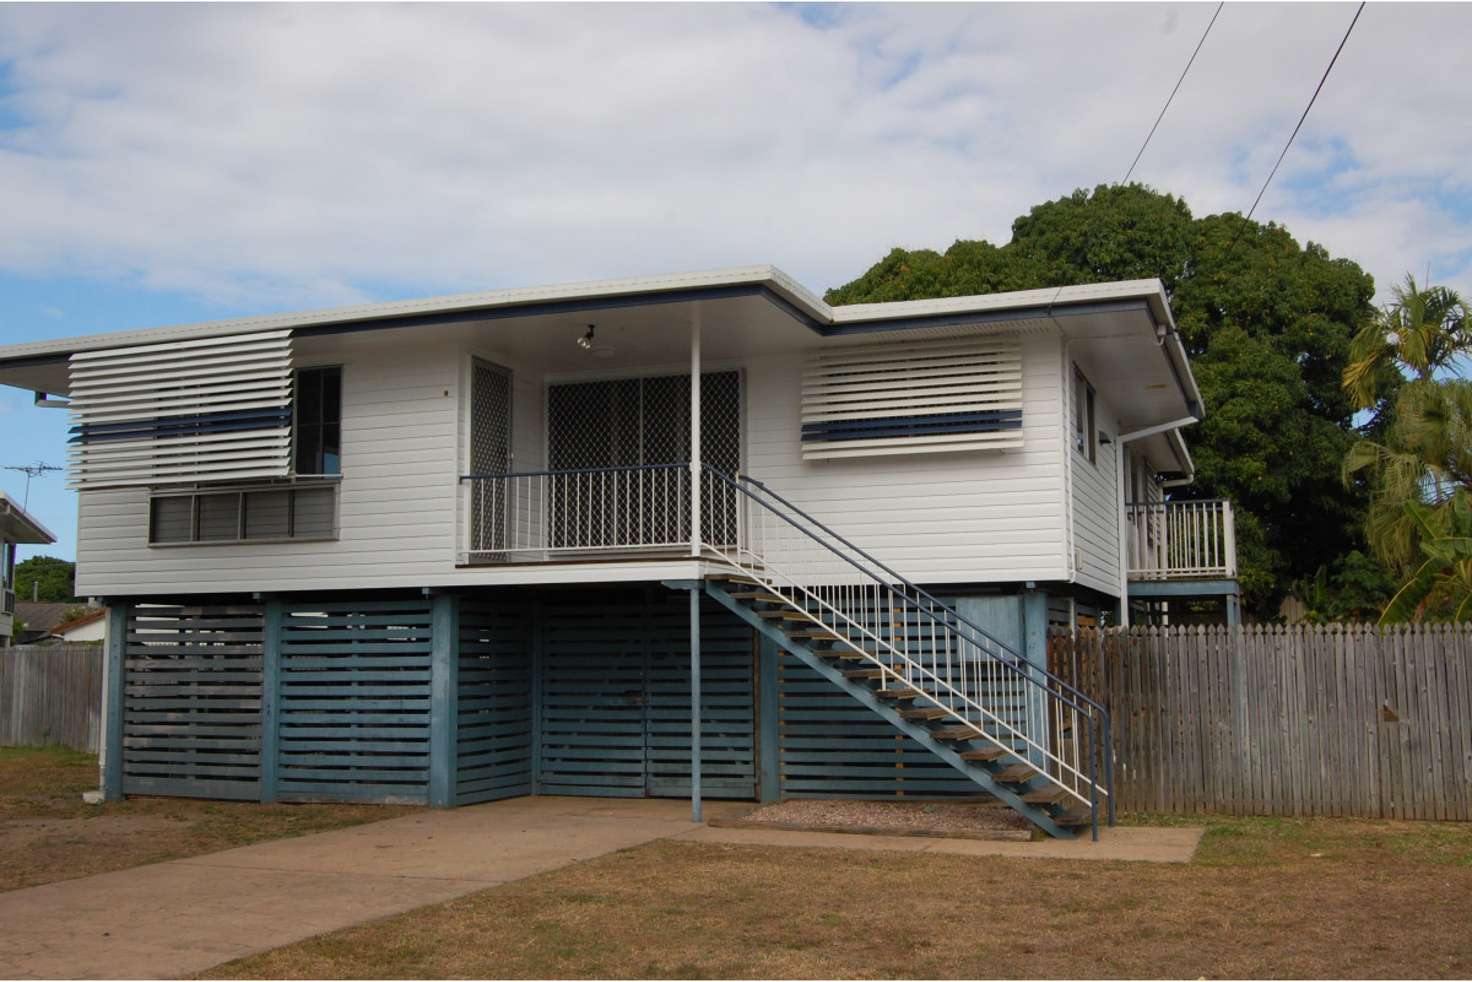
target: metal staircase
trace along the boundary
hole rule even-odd
[[[749,477],[728,475],[707,466],[701,472],[703,550],[734,570],[706,580],[705,591],[768,638],[1051,836],[1070,837],[1086,826],[1097,839],[1100,821],[1114,822],[1108,714],[1100,704],[1003,643],[761,483]]]

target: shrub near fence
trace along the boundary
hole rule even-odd
[[[1053,637],[1050,644],[1050,667],[1105,704],[1111,713],[1119,809],[1179,814],[1207,813],[1472,820],[1472,626],[1418,625],[1382,629],[1367,625],[1138,628]]]
[[[0,649],[0,746],[40,746],[57,744],[96,754],[100,748],[104,655],[102,645],[63,645],[59,646],[23,646]]]

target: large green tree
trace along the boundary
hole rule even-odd
[[[1340,385],[1354,336],[1374,319],[1372,278],[1359,267],[1313,244],[1301,245],[1281,226],[1249,221],[1234,213],[1195,218],[1182,200],[1138,185],[1115,185],[1073,194],[1035,207],[1013,223],[1011,240],[1001,247],[982,241],[959,241],[943,252],[895,249],[856,280],[827,292],[829,303],[840,304],[952,296],[1157,276],[1166,288],[1206,403],[1206,419],[1186,432],[1198,469],[1197,481],[1177,496],[1231,498],[1239,516],[1239,562],[1246,599],[1260,614],[1272,614],[1293,580],[1308,577],[1360,546],[1365,490],[1340,480],[1340,463],[1356,437],[1354,404]]]
[[[36,556],[17,563],[15,569],[15,592],[18,600],[29,601],[34,598],[43,602],[71,602],[77,600],[74,591],[75,564],[59,558],[48,556]]]

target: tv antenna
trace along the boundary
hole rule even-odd
[[[26,488],[23,501],[22,510],[26,510],[28,506],[28,501],[31,478],[42,477],[49,472],[61,472],[65,468],[47,464],[38,460],[32,464],[20,465],[2,465],[0,469],[20,472],[26,474]]]

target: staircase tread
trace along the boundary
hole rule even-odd
[[[947,718],[951,715],[950,711],[940,707],[926,707],[914,709],[905,710],[900,713],[904,718],[911,719],[931,720]]]
[[[963,751],[960,755],[963,759],[972,760],[993,761],[1010,755],[1012,751],[999,747],[993,746],[979,749]]]
[[[1029,763],[1015,763],[998,772],[994,775],[997,780],[1008,783],[1016,783],[1030,780],[1038,775],[1039,771]]]
[[[908,700],[917,698],[920,694],[916,690],[908,688],[902,688],[889,687],[876,690],[876,695],[881,698],[895,700]]]

